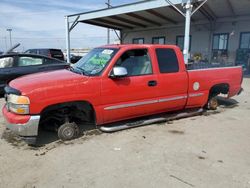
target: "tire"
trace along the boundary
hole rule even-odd
[[[79,136],[79,132],[80,132],[79,128],[77,124],[73,122],[71,123],[67,122],[63,124],[58,128],[58,135],[59,139],[63,140],[64,141],[71,140]]]
[[[217,97],[213,97],[211,98],[210,98],[207,104],[207,109],[212,110],[216,110],[219,105],[218,102],[219,101],[215,98]]]

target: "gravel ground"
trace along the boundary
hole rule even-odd
[[[159,188],[172,187],[221,187],[233,188],[237,187],[244,188],[250,187],[250,108],[250,78],[245,78],[243,86],[245,90],[240,96],[228,101],[221,101],[222,105],[217,111],[204,113],[203,115],[124,131],[111,134],[106,134],[93,131],[75,140],[63,143],[57,140],[55,133],[42,133],[42,142],[46,145],[36,148],[30,147],[5,130],[2,116],[0,116],[0,145],[0,188],[40,188],[97,187],[117,188],[138,187],[155,187]],[[1,108],[4,102],[0,99]]]

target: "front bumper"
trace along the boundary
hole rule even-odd
[[[40,115],[35,115],[29,116],[25,115],[18,115],[11,112],[7,111],[7,109],[4,105],[2,112],[3,110],[3,115],[5,120],[6,128],[9,129],[18,135],[22,137],[36,137],[38,134],[38,130],[40,118]]]

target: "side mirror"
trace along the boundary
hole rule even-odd
[[[113,78],[118,78],[125,77],[129,74],[128,73],[126,68],[117,66],[116,68],[115,66],[111,72],[110,76],[108,77]]]

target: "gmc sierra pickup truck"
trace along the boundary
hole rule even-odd
[[[63,140],[68,140],[77,136],[79,131],[79,125],[92,123],[98,127],[104,127],[109,123],[166,112],[186,109],[207,107],[211,109],[215,109],[217,105],[216,96],[220,94],[224,94],[231,97],[240,93],[243,76],[242,71],[242,67],[233,67],[187,70],[184,62],[182,53],[178,47],[171,45],[110,45],[94,49],[68,70],[61,70],[34,74],[18,78],[12,81],[5,87],[6,97],[6,104],[3,108],[3,114],[6,120],[6,124],[7,128],[15,132],[22,137],[28,142],[35,142],[38,132],[38,127],[53,128],[57,129],[58,137]]]

